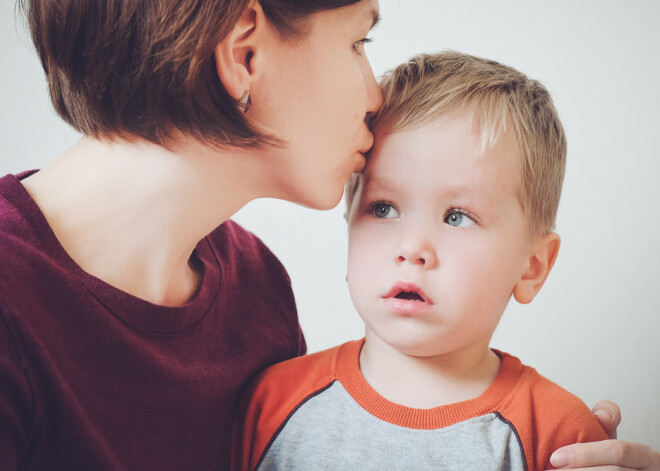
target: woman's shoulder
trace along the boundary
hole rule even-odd
[[[31,216],[36,211],[30,206],[31,200],[15,175],[7,175],[0,178],[0,280],[9,276],[16,276],[18,270],[30,268],[30,264],[25,263],[25,252],[34,252],[39,250],[38,230],[33,223]]]
[[[290,278],[281,262],[259,237],[232,220],[227,220],[213,231],[206,239],[221,264],[226,267],[230,266],[238,273],[248,271],[251,277],[262,275],[265,281],[273,282],[273,277],[282,279],[286,284],[290,284]]]
[[[226,250],[237,249],[244,251],[252,249],[266,252],[272,255],[272,253],[262,241],[260,238],[231,219],[228,219],[220,225],[212,232],[209,234],[208,239],[213,246],[222,248]]]

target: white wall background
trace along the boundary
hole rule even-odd
[[[496,59],[543,81],[553,94],[569,140],[568,166],[557,229],[564,239],[559,259],[543,291],[529,307],[512,302],[494,338],[492,346],[511,352],[592,405],[601,397],[615,400],[624,411],[619,438],[646,443],[660,450],[660,193],[657,183],[660,170],[660,28],[660,3],[654,0],[555,0],[551,2],[512,0],[381,0],[382,22],[373,33],[375,42],[366,48],[377,76],[414,54],[448,48]],[[262,237],[283,261],[292,278],[310,351],[316,351],[362,335],[362,324],[353,309],[345,285],[346,232],[341,207],[327,212],[317,212],[278,201],[257,201],[244,209],[234,218]],[[49,104],[42,74],[26,32],[14,24],[13,2],[4,0],[0,7],[0,143],[0,174],[41,167],[75,141],[78,137],[57,119]]]

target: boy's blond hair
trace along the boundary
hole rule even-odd
[[[494,61],[449,51],[430,55],[426,54],[417,55],[384,75],[379,82],[384,96],[384,104],[372,121],[373,129],[382,125],[388,132],[412,130],[451,112],[466,112],[471,124],[475,122],[481,127],[482,151],[495,145],[508,126],[512,126],[516,137],[519,156],[519,175],[518,196],[532,235],[545,234],[553,229],[561,192],[566,160],[566,137],[549,93],[543,85],[512,68]],[[360,183],[359,174],[353,174],[346,187],[347,217],[351,211],[354,199]]]

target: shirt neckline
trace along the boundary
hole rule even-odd
[[[216,254],[206,238],[200,240],[193,253],[201,263],[202,271],[200,288],[193,298],[183,306],[172,307],[155,304],[121,290],[85,271],[72,259],[60,243],[41,210],[22,184],[21,180],[39,171],[33,170],[16,175],[8,175],[4,178],[6,185],[1,185],[2,192],[19,211],[34,230],[33,235],[37,238],[42,250],[60,266],[80,281],[95,298],[118,318],[135,330],[152,334],[172,334],[186,330],[198,323],[204,318],[220,291],[222,272],[220,263]]]
[[[359,355],[365,339],[344,344],[337,353],[336,374],[339,381],[358,404],[369,413],[383,421],[405,427],[419,429],[435,429],[449,426],[479,416],[495,412],[511,397],[522,376],[524,369],[519,359],[505,353],[493,350],[502,360],[500,369],[494,381],[481,396],[469,400],[428,409],[418,409],[405,406],[389,401],[374,390],[361,373],[359,366]]]

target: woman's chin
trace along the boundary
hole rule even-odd
[[[302,206],[318,210],[330,210],[334,208],[338,205],[341,200],[343,195],[343,191],[338,194],[332,194],[317,196],[313,198],[308,198],[303,201],[297,202]]]

